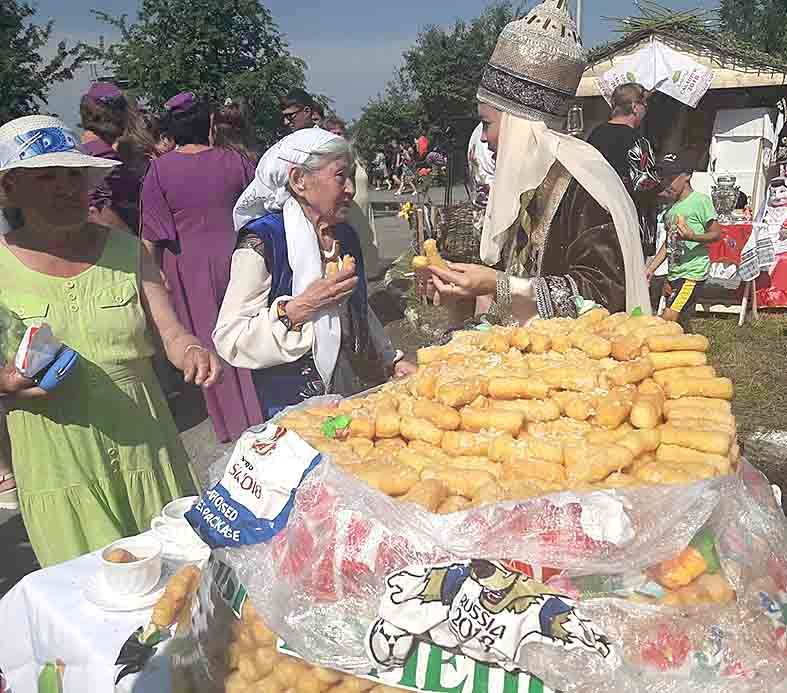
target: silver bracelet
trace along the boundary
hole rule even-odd
[[[512,303],[510,282],[510,278],[508,274],[501,271],[497,271],[496,276],[496,286],[495,299],[498,309],[498,314],[500,314],[504,311],[509,311]]]
[[[206,351],[205,347],[199,344],[191,344],[185,348],[183,353],[184,357],[189,351],[193,349],[197,349],[202,351]]]

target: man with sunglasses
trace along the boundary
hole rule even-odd
[[[285,127],[291,132],[314,127],[313,114],[315,110],[314,102],[310,94],[303,90],[297,88],[290,91],[286,96],[281,99],[281,108],[282,120]]]
[[[587,141],[598,150],[617,172],[635,203],[640,219],[643,249],[647,257],[655,252],[655,195],[660,183],[652,147],[649,140],[639,131],[648,111],[647,101],[649,94],[640,83],[627,83],[617,87],[611,97],[612,111],[609,121],[597,127]]]

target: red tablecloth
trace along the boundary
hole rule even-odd
[[[738,224],[729,224],[721,225],[722,231],[722,236],[720,240],[710,245],[708,249],[711,262],[718,262],[731,263],[736,265],[740,265],[741,253],[753,230],[753,224],[750,222]]]

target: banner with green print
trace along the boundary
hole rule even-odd
[[[467,657],[447,652],[434,645],[421,642],[413,650],[403,667],[360,677],[390,687],[411,691],[434,693],[554,693],[540,680],[523,673],[509,673],[500,668],[479,662]],[[277,649],[280,653],[298,658],[301,658],[283,642],[279,641]]]

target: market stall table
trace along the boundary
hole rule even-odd
[[[697,303],[697,311],[731,313],[739,314],[739,325],[743,325],[750,310],[754,320],[758,319],[758,288],[761,275],[766,274],[776,263],[774,230],[770,225],[762,223],[743,222],[732,224],[721,224],[722,236],[720,240],[708,246],[711,263],[711,271],[709,279],[700,291]],[[663,243],[664,233],[663,224],[660,224],[659,244]],[[666,261],[660,268],[659,275],[666,275]],[[664,304],[663,298],[659,311],[663,310]]]
[[[115,690],[114,682],[120,668],[114,665],[121,647],[135,630],[149,622],[152,610],[147,609],[130,612],[106,612],[89,602],[84,595],[84,586],[100,571],[99,551],[65,563],[29,574],[0,600],[0,621],[3,625],[3,643],[0,649],[0,667],[7,677],[11,693],[25,693],[36,691],[39,673],[46,663],[61,660],[65,665],[63,679],[63,693],[103,692],[117,690],[138,693],[166,693],[171,687],[168,659],[162,649],[151,661],[143,674],[125,678]]]

